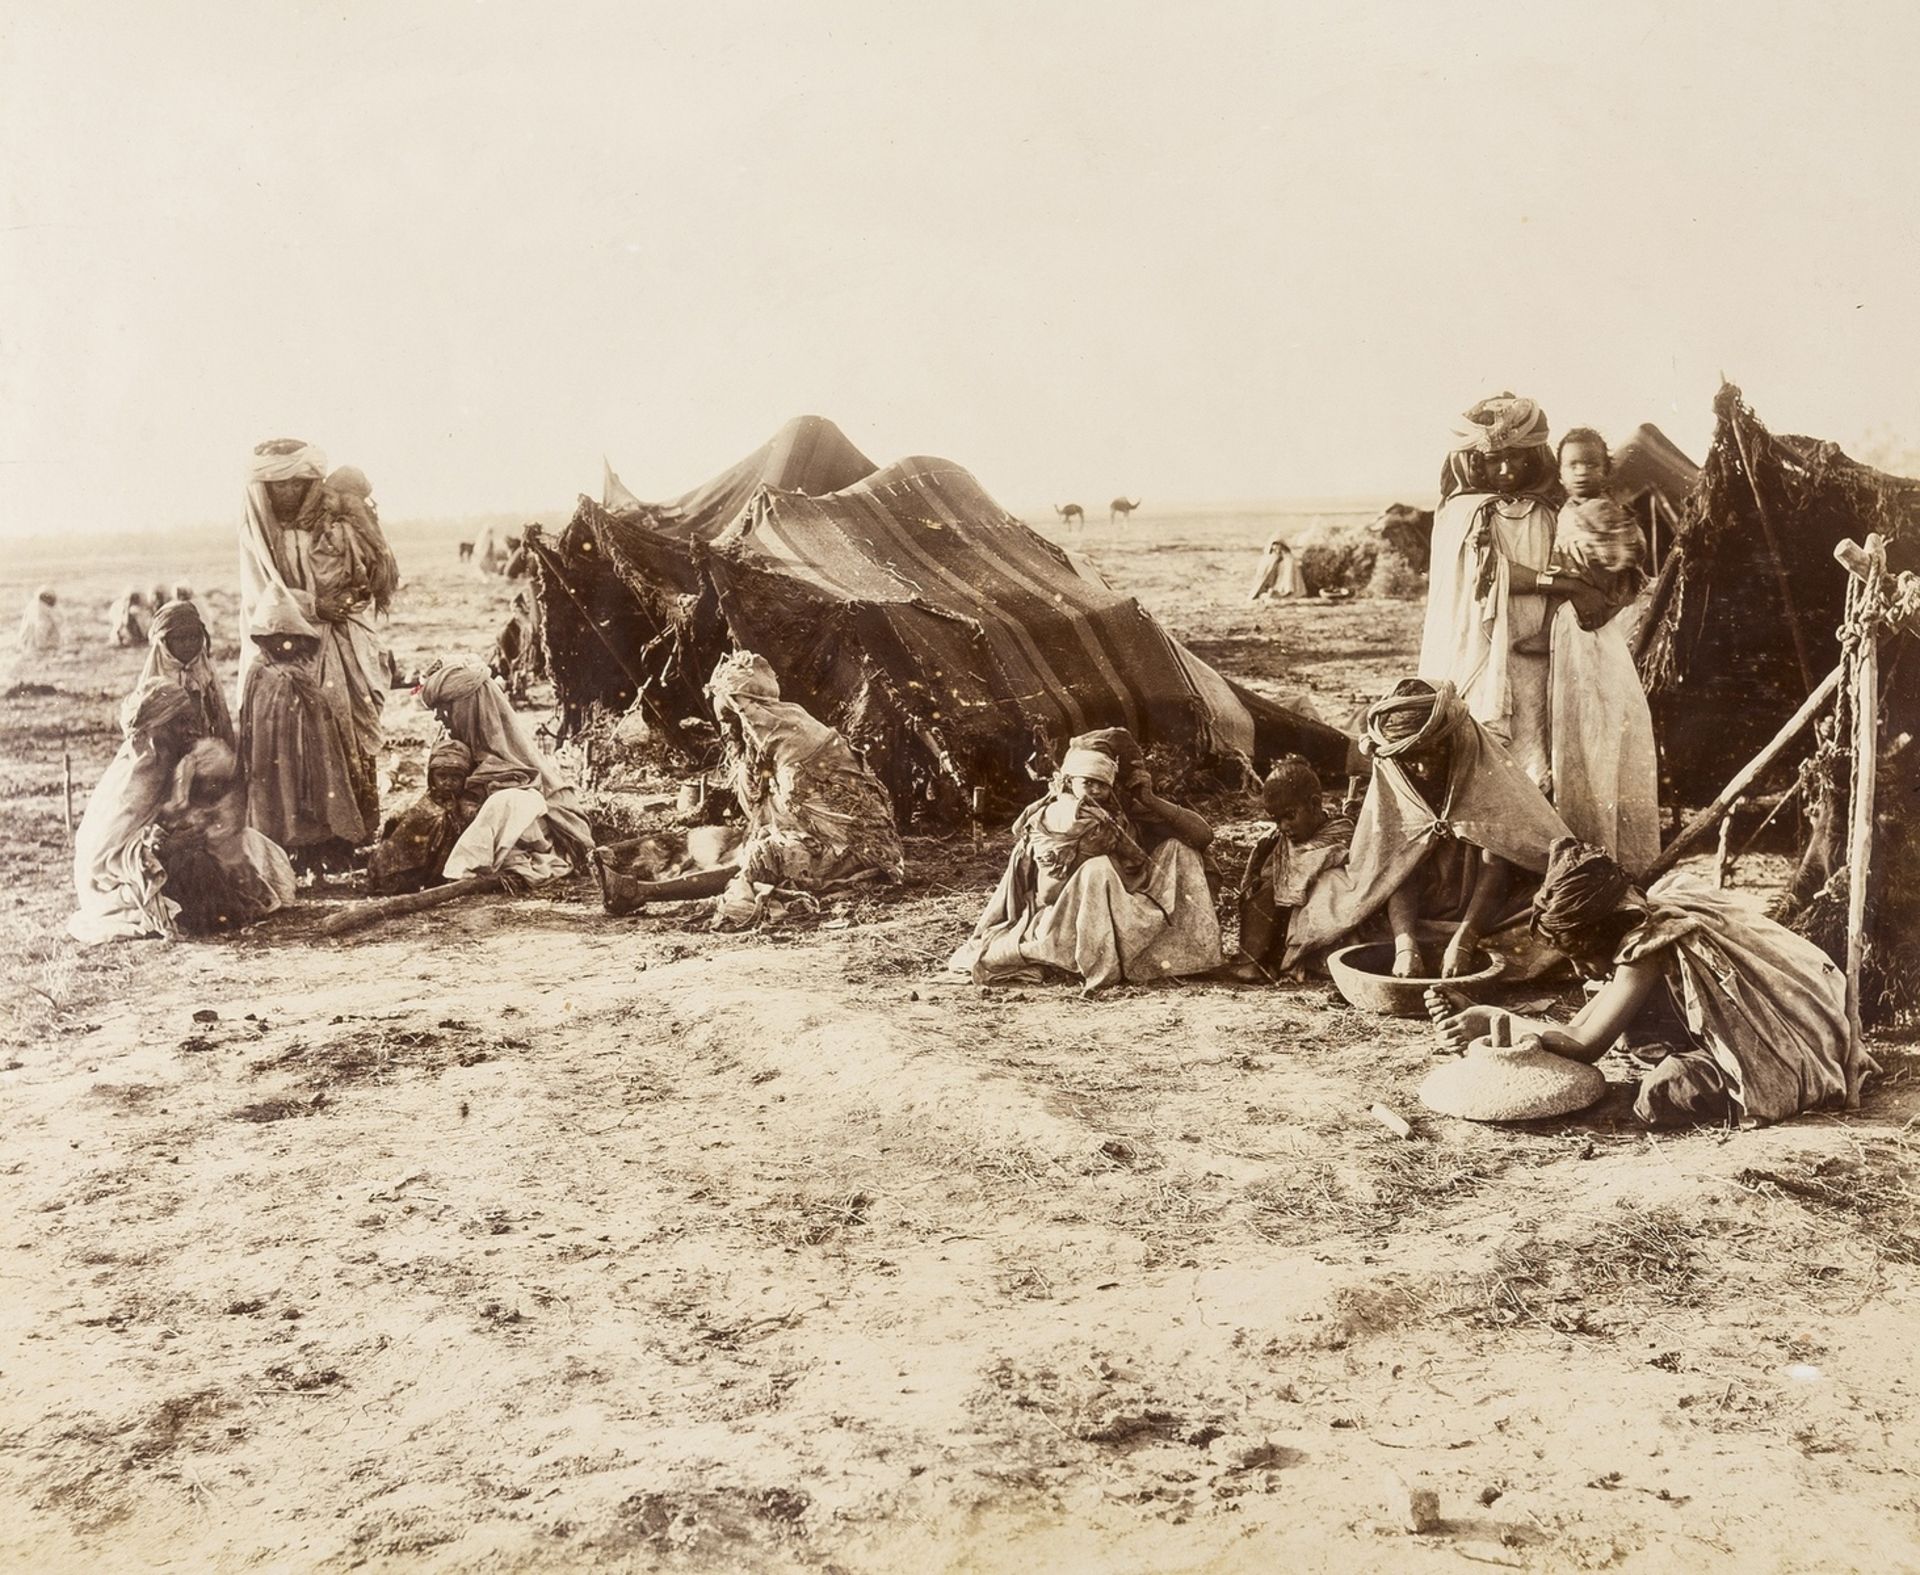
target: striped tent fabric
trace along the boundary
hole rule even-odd
[[[1024,803],[1072,734],[1098,727],[1125,726],[1149,749],[1184,763],[1253,766],[1280,752],[1298,751],[1333,773],[1348,766],[1346,736],[1237,689],[1179,645],[1135,599],[1110,587],[1001,508],[965,469],[945,459],[913,458],[842,481],[856,451],[826,422],[791,423],[774,442],[692,497],[742,499],[731,520],[714,530],[715,508],[608,512],[587,498],[558,540],[534,540],[550,664],[567,726],[577,725],[593,703],[619,709],[635,700],[672,737],[683,719],[706,715],[700,685],[725,650],[752,649],[773,665],[784,691],[861,748],[904,810],[945,819],[964,812],[976,787],[1006,809]],[[756,466],[814,486],[741,481]],[[806,443],[782,442],[803,427]]]

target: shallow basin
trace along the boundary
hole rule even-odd
[[[1425,992],[1430,988],[1442,987],[1459,992],[1472,1001],[1481,1002],[1504,975],[1506,964],[1501,953],[1483,950],[1475,953],[1476,971],[1447,978],[1432,977],[1396,978],[1390,974],[1395,949],[1390,941],[1350,945],[1332,952],[1327,959],[1328,969],[1340,994],[1354,1007],[1384,1015],[1414,1018],[1426,1018]]]

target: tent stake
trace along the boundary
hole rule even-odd
[[[74,829],[73,814],[73,788],[71,755],[69,750],[63,749],[62,759],[64,819],[66,832],[71,840]]]
[[[1815,684],[1814,670],[1796,606],[1791,592],[1788,573],[1771,517],[1760,491],[1758,479],[1750,460],[1737,408],[1731,421],[1738,450],[1756,506],[1764,535],[1769,547],[1777,586],[1804,683],[1811,690]]]

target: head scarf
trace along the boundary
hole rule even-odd
[[[1092,748],[1070,748],[1065,754],[1060,770],[1061,778],[1086,778],[1113,785],[1118,773],[1118,762],[1113,756]]]
[[[768,702],[779,701],[781,692],[778,678],[770,664],[756,653],[742,650],[728,653],[717,664],[707,686],[710,702],[717,718],[727,708],[737,709],[740,700]]]
[[[1465,428],[1460,432],[1456,450],[1490,453],[1548,445],[1549,429],[1546,414],[1535,401],[1504,392],[1478,402],[1464,413]]]
[[[121,723],[124,732],[130,737],[137,732],[148,732],[189,713],[192,708],[191,699],[180,685],[160,679],[145,679],[124,699],[121,710]]]
[[[490,681],[490,675],[485,668],[466,664],[451,664],[442,662],[435,665],[422,679],[418,692],[423,703],[436,711],[476,693]]]
[[[464,774],[470,773],[473,766],[473,754],[470,748],[458,739],[447,737],[436,742],[430,751],[427,764],[428,774],[442,770],[458,770]]]
[[[50,607],[57,604],[57,598],[55,590],[49,586],[42,586],[36,592],[36,598],[42,603]]]
[[[1074,736],[1069,742],[1069,750],[1093,750],[1112,757],[1118,766],[1117,775],[1130,775],[1144,764],[1144,755],[1139,744],[1128,729],[1119,726],[1093,730]]]
[[[210,640],[203,621],[196,607],[189,601],[176,600],[167,603],[156,615],[149,629],[149,643],[153,646],[163,646],[168,635],[190,627],[199,634],[202,649],[189,662],[205,660]]]
[[[1419,679],[1403,679],[1387,695],[1370,706],[1366,714],[1359,746],[1363,753],[1376,758],[1391,759],[1445,739],[1458,728],[1467,711],[1458,701],[1454,685],[1446,681],[1434,687]]]
[[[1618,911],[1632,889],[1628,876],[1603,848],[1568,837],[1559,838],[1550,849],[1547,869],[1535,896],[1529,924],[1542,940],[1562,951],[1582,949],[1581,942],[1592,934],[1595,924]]]
[[[249,483],[262,483],[283,480],[323,480],[327,469],[324,453],[317,447],[298,439],[284,438],[265,441],[255,447],[248,474]]]

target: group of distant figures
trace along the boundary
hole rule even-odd
[[[138,647],[148,644],[152,622],[166,605],[174,601],[191,602],[195,594],[189,585],[182,583],[169,587],[157,584],[148,590],[130,586],[109,605],[105,617],[105,641],[114,647]],[[53,586],[40,586],[24,608],[16,633],[16,649],[23,655],[43,655],[60,651],[67,645],[67,634],[59,594]]]
[[[1275,762],[1260,791],[1267,825],[1231,892],[1239,946],[1225,949],[1210,822],[1157,789],[1139,741],[1119,727],[1073,737],[1041,797],[1018,815],[1003,875],[950,966],[979,983],[1075,978],[1085,990],[1207,976],[1258,985],[1301,975],[1340,943],[1377,936],[1391,942],[1396,976],[1431,981],[1427,1002],[1444,1038],[1463,1043],[1489,1021],[1445,982],[1473,971],[1493,943],[1526,974],[1568,958],[1607,981],[1569,1025],[1524,1024],[1547,1048],[1591,1062],[1623,1039],[1646,1061],[1636,1109],[1649,1124],[1778,1118],[1846,1097],[1847,1016],[1839,971],[1809,942],[1682,875],[1636,886],[1659,848],[1650,715],[1616,619],[1645,576],[1645,541],[1607,494],[1608,452],[1596,433],[1578,428],[1549,448],[1545,416],[1531,402],[1503,394],[1471,410],[1436,512],[1420,666],[1368,709],[1357,745],[1372,772],[1336,803],[1304,759]],[[716,925],[744,924],[830,893],[898,881],[906,863],[887,790],[843,737],[788,699],[762,656],[738,650],[717,664],[706,691],[738,822],[599,845],[574,786],[538,745],[497,680],[481,666],[434,664],[416,690],[440,723],[417,799],[381,826],[373,773],[391,664],[375,629],[399,580],[362,475],[333,471],[309,445],[282,439],[255,450],[243,524],[240,719],[231,722],[194,603],[171,599],[150,624],[148,664],[121,714],[125,741],[89,804],[76,847],[77,935],[87,940],[233,927],[294,900],[297,868],[343,868],[365,857],[369,890],[397,895],[480,876],[513,891],[591,870],[606,912],[624,915],[667,900],[712,899]]]
[[[1111,500],[1109,506],[1109,524],[1127,521],[1140,506],[1140,500],[1121,496]],[[1084,526],[1086,522],[1086,510],[1076,502],[1062,505],[1056,504],[1053,509],[1065,526]]]

